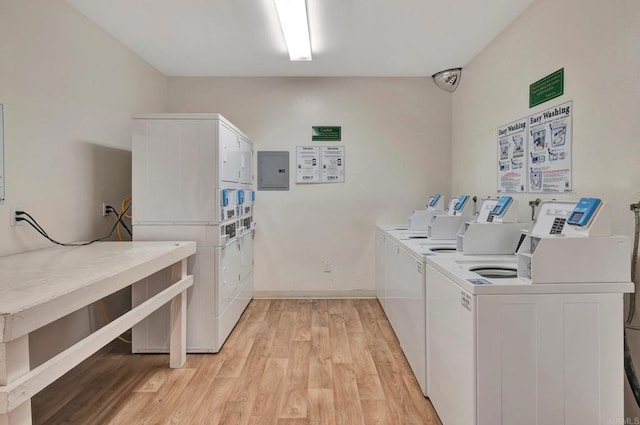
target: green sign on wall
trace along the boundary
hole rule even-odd
[[[312,126],[312,141],[341,141],[341,126]]]
[[[553,73],[537,81],[530,85],[529,102],[529,106],[530,108],[562,95],[564,91],[564,68],[561,68]]]

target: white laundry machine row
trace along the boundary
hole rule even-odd
[[[423,257],[418,251],[413,252],[411,247],[405,246],[407,241],[414,240],[421,241],[426,244],[431,243],[427,235],[427,225],[434,216],[440,214],[447,214],[447,211],[443,210],[444,198],[438,194],[429,198],[426,209],[414,211],[409,215],[409,224],[385,224],[377,225],[376,230],[375,257],[376,271],[375,275],[376,283],[376,295],[385,313],[389,316],[388,307],[388,299],[395,298],[391,302],[392,309],[399,293],[403,293],[403,277],[397,274],[400,263],[409,264],[406,256],[412,256],[424,264]],[[444,249],[455,250],[456,245],[455,238],[449,240],[441,240],[437,242]],[[453,212],[453,207],[458,203],[457,197],[450,201],[450,208]],[[411,267],[411,271],[407,275],[415,274],[419,267]],[[393,328],[395,321],[393,312],[390,321]]]
[[[427,357],[428,336],[426,312],[427,281],[426,266],[429,258],[440,255],[451,256],[461,256],[457,249],[458,244],[462,250],[461,242],[454,238],[446,240],[433,240],[428,238],[425,231],[421,233],[396,229],[388,230],[393,226],[378,226],[376,236],[376,292],[379,300],[404,352],[406,358],[425,396],[428,396]],[[522,225],[511,223],[507,226],[498,225],[505,217],[507,211],[517,211],[517,203],[509,198],[509,203],[502,210],[493,212],[497,222],[489,218],[489,214],[499,202],[497,198],[482,200],[481,210],[487,210],[485,214],[480,214],[478,224],[489,224],[488,234],[498,238],[506,244],[507,248],[498,243],[489,244],[488,248],[514,252]],[[452,221],[446,220],[437,225],[447,227],[446,231],[454,237],[456,233],[449,229]],[[452,211],[459,202],[458,198],[454,198],[449,205]],[[477,237],[473,233],[466,241],[475,245]],[[449,216],[460,224],[464,223],[451,212]],[[512,254],[511,260],[514,265],[517,259]],[[434,227],[437,234],[445,234]],[[441,216],[449,213],[435,214]]]
[[[447,241],[409,238],[402,232],[385,230],[378,226],[376,234],[376,290],[377,296],[420,387],[425,395],[427,394],[426,379],[426,362],[425,272],[426,260],[428,256],[456,252],[456,240]],[[397,234],[404,234],[400,239]]]
[[[623,388],[623,294],[634,290],[630,278],[630,244],[627,237],[611,236],[608,227],[608,204],[581,202],[547,202],[541,204],[534,222],[519,248],[517,256],[497,256],[430,257],[426,268],[427,363],[428,394],[444,425],[490,425],[501,424],[540,425],[544,424],[591,425],[622,422],[624,417]],[[517,276],[498,278],[507,269],[517,272]],[[591,214],[593,219],[582,220]]]

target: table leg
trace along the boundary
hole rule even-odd
[[[185,290],[177,296],[171,301],[170,314],[170,368],[182,368],[186,362],[186,335],[187,291]],[[187,277],[187,260],[185,259],[180,262],[172,266],[171,274],[172,284]]]
[[[28,400],[7,414],[0,414],[0,425],[32,425],[31,406],[31,402],[32,401]]]
[[[3,343],[0,343],[0,385],[4,386],[30,371],[28,335],[24,335],[18,339]],[[31,401],[27,400],[16,408],[7,413],[0,413],[0,425],[29,425],[32,423],[31,412]]]

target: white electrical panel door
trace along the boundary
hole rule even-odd
[[[217,208],[215,190],[217,186],[215,168],[212,164],[215,157],[215,126],[212,120],[138,120],[134,121],[132,163],[133,211],[134,223],[194,224],[199,223],[215,224]]]
[[[253,179],[253,147],[250,141],[244,138],[240,138],[240,183],[245,184],[251,184]]]
[[[527,294],[529,295],[477,296],[478,338],[478,425],[510,424],[529,425],[555,424],[576,425],[591,425],[619,423],[624,416],[623,388],[624,384],[622,347],[623,343],[623,294]]]
[[[217,316],[221,316],[229,305],[234,299],[240,288],[241,259],[239,241],[235,240],[224,247],[220,247],[216,248],[217,268],[215,272],[217,276]]]
[[[240,176],[240,155],[241,137],[221,122],[219,122],[218,127],[219,157],[220,178],[223,182],[232,183],[238,183]]]
[[[429,339],[427,346],[427,385],[429,396],[443,424],[450,425],[465,425],[476,424],[476,364],[475,341],[476,333],[474,297],[462,290],[450,280],[431,266],[427,266],[426,282],[427,286],[426,301],[427,322]],[[509,423],[507,422],[496,422],[491,425]]]

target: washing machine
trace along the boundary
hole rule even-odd
[[[408,224],[382,224],[384,225],[379,225],[378,228],[385,231],[405,231],[409,228]]]
[[[473,199],[468,195],[462,195],[451,200],[449,208],[445,214],[437,214],[432,216],[428,222],[426,234],[429,239],[438,240],[448,240],[455,239],[460,226],[465,222],[472,220],[475,214],[475,196]]]
[[[452,256],[462,256],[458,249],[459,241],[454,238],[446,240],[439,239],[435,240],[401,231],[385,230],[379,226],[376,241],[376,261],[377,293],[386,315],[396,335],[411,368],[424,394],[428,397],[427,372],[427,359],[426,355],[428,342],[426,309],[427,305],[426,294],[426,266],[428,258],[441,255]],[[497,199],[486,199],[481,202],[480,213],[472,223],[489,223],[492,230],[488,237],[498,237],[504,233],[501,221],[507,217],[506,211],[517,210],[517,202],[510,203],[495,214],[495,222],[490,218],[490,214],[501,201]],[[515,251],[515,245],[520,233],[520,227],[508,244],[512,255]],[[452,215],[458,202],[457,197],[452,202],[450,210]],[[462,239],[468,243],[473,242],[476,237],[475,232],[470,238]],[[459,211],[465,210],[464,204],[460,204]],[[471,199],[467,195],[465,203]],[[490,248],[496,244],[489,244]]]
[[[456,239],[456,232],[462,221],[472,219],[474,212],[474,205],[469,195],[463,195],[452,198],[447,209],[444,209],[444,197],[438,194],[431,197],[427,203],[426,209],[413,211],[409,217],[409,222],[406,229],[398,229],[390,230],[395,238],[406,238],[425,239],[430,237],[429,233],[433,222],[438,218],[438,223],[435,227],[435,234],[437,239],[446,240]],[[378,227],[388,229],[392,225],[383,225]],[[445,217],[452,217],[448,219]]]
[[[408,238],[404,235],[400,238],[392,231],[386,231],[378,227],[376,239],[376,288],[377,296],[420,387],[426,396],[426,362],[425,275],[426,257],[443,253],[456,253],[456,240],[431,242],[419,239]]]
[[[628,237],[611,235],[608,204],[588,197],[577,202],[543,202],[526,236],[521,242],[516,256],[430,256],[426,269],[427,293],[427,385],[430,399],[444,425],[547,424],[579,425],[617,423],[624,417],[623,392],[623,294],[634,290],[630,279],[630,245]]]
[[[509,196],[504,196],[497,199],[481,199],[477,215],[474,220],[462,222],[458,229],[454,246],[450,240],[444,241],[429,239],[425,242],[412,241],[407,244],[416,244],[420,247],[428,266],[434,257],[443,256],[450,259],[456,259],[463,261],[477,262],[479,267],[486,266],[485,262],[493,260],[501,262],[499,266],[486,267],[486,272],[497,273],[515,273],[517,261],[514,254],[522,235],[528,224],[518,222],[518,202]],[[425,352],[428,352],[430,341],[428,320],[429,298],[428,289],[429,277],[425,271],[424,275],[425,289],[425,327]],[[429,370],[428,359],[425,354],[425,370],[427,374],[425,395],[429,395]],[[447,242],[444,245],[437,242]],[[503,253],[502,257],[495,256]]]
[[[409,234],[418,234],[418,235],[426,233],[429,224],[433,216],[447,214],[444,208],[445,202],[444,197],[439,194],[435,194],[429,198],[429,199],[424,210],[413,210],[408,219],[408,228],[407,230]]]

